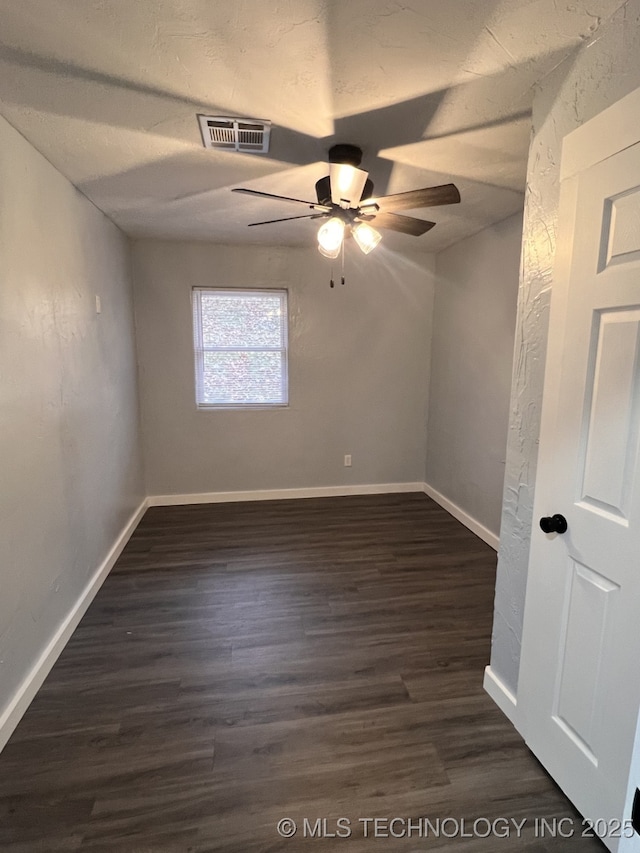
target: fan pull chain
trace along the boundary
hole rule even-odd
[[[345,246],[343,240],[341,248],[341,285],[345,285]],[[333,262],[332,260],[330,270],[330,288],[334,288],[335,284],[334,275]]]

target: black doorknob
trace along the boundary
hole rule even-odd
[[[568,525],[565,517],[560,514],[554,514],[556,515],[541,518],[539,524],[544,533],[556,533],[561,534],[565,533],[568,528]]]

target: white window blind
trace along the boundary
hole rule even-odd
[[[287,292],[283,290],[231,290],[195,288],[193,292],[193,312],[196,398],[198,407],[252,407],[285,406],[288,401],[287,330]]]

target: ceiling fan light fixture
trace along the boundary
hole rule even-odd
[[[345,224],[339,217],[332,217],[319,228],[318,233],[318,246],[319,250],[325,257],[334,258],[338,256],[344,239]]]
[[[366,223],[362,222],[355,225],[352,229],[352,233],[355,240],[361,250],[364,254],[368,254],[377,246],[381,239],[381,234]]]
[[[342,207],[356,207],[361,199],[369,173],[348,164],[330,163],[330,181],[332,202]]]
[[[327,258],[332,259],[336,259],[340,254],[341,246],[338,247],[332,250],[328,250],[324,248],[320,243],[318,246],[318,250],[320,254]]]

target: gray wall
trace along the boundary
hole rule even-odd
[[[345,287],[328,288],[330,263],[313,248],[228,247],[197,243],[142,241],[134,243],[136,322],[141,384],[142,419],[148,494],[159,495],[423,481],[433,286],[433,259],[426,254],[410,258],[387,253],[382,246],[369,258],[348,246]],[[288,288],[290,331],[290,406],[285,409],[242,411],[197,411],[195,405],[190,293],[193,286]],[[344,468],[343,457],[352,453],[353,468]]]
[[[640,86],[640,0],[630,0],[609,20],[600,25],[594,40],[543,81],[534,101],[533,136],[529,159],[524,227],[523,271],[520,283],[514,366],[496,594],[491,667],[494,672],[513,693],[517,688],[531,526],[548,322],[548,308],[553,280],[552,272],[557,231],[561,142],[565,135],[614,102]]]
[[[519,268],[522,237],[522,214],[517,214],[438,254],[436,261],[436,284],[433,326],[431,379],[427,441],[426,482],[497,536],[500,524]]]
[[[84,589],[144,495],[139,446],[133,320],[127,243],[121,233],[0,117],[0,705],[0,714]],[[102,297],[103,314],[95,314],[95,293]]]

